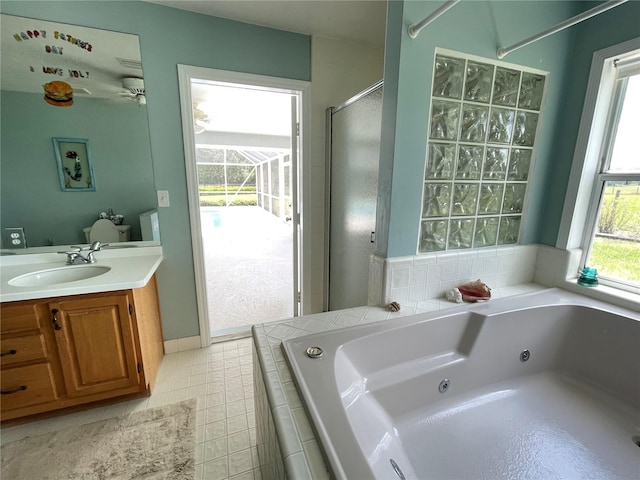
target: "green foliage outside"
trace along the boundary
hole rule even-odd
[[[608,185],[605,191],[598,224],[598,231],[602,233],[615,234],[625,233],[628,234],[640,234],[640,185],[635,184],[633,185]]]
[[[640,240],[640,183],[623,185],[608,185],[605,190],[598,222],[598,232],[616,236]],[[640,282],[640,241],[624,241],[611,238],[595,237],[588,266],[597,267],[599,274],[633,282]]]
[[[251,185],[245,184],[242,188],[238,185],[228,185],[228,193],[235,193],[236,191],[245,192],[256,192],[256,188],[255,184]],[[224,193],[225,189],[224,185],[199,185],[199,193],[214,192],[220,192]]]
[[[225,185],[225,170],[223,165],[216,165],[198,164],[197,168],[199,183],[202,186],[217,185]],[[227,166],[226,173],[227,184],[239,186],[249,177],[245,184],[255,186],[256,182],[256,175],[254,166],[249,165],[247,166]]]
[[[257,205],[257,197],[255,193],[253,194],[247,194],[229,195],[228,198],[230,202],[230,206],[253,206]],[[200,195],[200,206],[226,206],[226,198],[223,192],[222,194],[204,195]]]
[[[598,269],[599,274],[640,283],[640,243],[634,242],[613,240],[597,237],[593,244],[589,265]]]

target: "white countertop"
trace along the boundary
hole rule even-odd
[[[161,246],[114,249],[105,249],[94,254],[97,261],[94,265],[111,267],[109,271],[93,278],[63,283],[40,286],[19,287],[8,283],[12,278],[37,271],[66,266],[66,255],[54,253],[41,253],[30,255],[16,255],[0,257],[0,302],[24,300],[129,289],[142,287],[147,284],[163,259]]]

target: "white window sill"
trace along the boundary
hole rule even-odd
[[[599,285],[595,287],[584,287],[577,284],[577,277],[575,278],[569,278],[562,282],[558,286],[567,290],[592,298],[635,311],[640,312],[640,295],[638,294],[603,285]]]

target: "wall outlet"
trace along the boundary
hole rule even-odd
[[[157,190],[158,207],[168,207],[170,206],[169,193],[167,190]]]
[[[10,249],[20,249],[27,248],[26,239],[23,227],[17,227],[15,228],[5,228],[3,238],[3,247]]]

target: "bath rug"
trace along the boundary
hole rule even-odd
[[[129,414],[46,434],[29,437],[2,445],[1,480],[35,479],[44,480],[113,480],[117,479],[172,480],[193,480],[195,471],[196,398],[178,403],[134,412]]]

